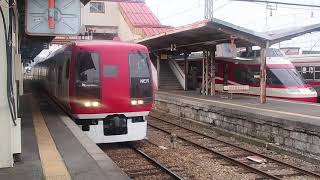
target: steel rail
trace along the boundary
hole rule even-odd
[[[152,163],[159,167],[162,170],[169,174],[175,179],[179,180],[183,180],[183,178],[176,174],[172,171],[154,159],[148,155],[140,149],[137,148],[132,145],[131,144],[131,148],[143,156]]]
[[[177,135],[177,139],[178,138],[191,144],[201,148],[219,156],[232,163],[235,164],[239,165],[259,174],[269,178],[277,180],[281,180],[281,178],[275,176],[267,173],[258,169],[255,168],[251,166],[236,160],[223,154],[213,150],[200,144],[193,142],[181,136]],[[150,124],[149,122],[148,125],[156,129],[166,133],[169,134],[171,134],[172,133],[168,131]]]
[[[264,158],[278,163],[285,166],[289,167],[298,171],[302,173],[316,177],[320,179],[320,174],[318,173],[317,173],[303,169],[294,165],[283,162],[268,156],[255,152],[227,142],[217,139],[213,137],[196,131],[188,128],[183,127],[179,125],[162,119],[151,115],[148,115],[153,118],[158,119],[172,125],[177,126],[185,130],[190,131],[194,133],[205,137],[225,144],[239,149],[253,154]]]

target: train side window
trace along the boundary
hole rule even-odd
[[[320,72],[315,72],[315,78],[316,80],[320,80]]]
[[[62,82],[62,74],[63,70],[62,72],[62,66],[59,66],[58,71],[58,84],[61,84]]]
[[[296,70],[299,72],[301,72],[302,68],[299,66],[300,67],[296,67]]]
[[[253,69],[249,69],[246,71],[247,75],[247,83],[250,84],[254,84],[258,83],[258,79],[255,77],[259,77],[260,76],[260,72],[259,69],[255,68]]]
[[[314,79],[314,68],[312,67],[303,67],[307,69],[306,70],[304,73],[305,73],[304,76],[305,79],[312,80]]]
[[[69,79],[70,67],[70,60],[69,58],[66,64],[65,78],[68,79]]]
[[[234,73],[234,77],[237,82],[242,84],[246,84],[246,78],[247,80],[246,74],[247,74],[245,70],[243,69],[235,69]]]
[[[307,67],[302,67],[302,73],[306,73],[307,71]]]

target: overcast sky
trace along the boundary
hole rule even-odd
[[[262,31],[297,27],[312,24],[320,23],[320,8],[314,8],[269,4],[270,7],[267,11],[266,4],[262,3],[238,2],[230,0],[214,0],[214,17],[223,20],[230,22],[234,24],[258,31]],[[204,0],[146,0],[146,2],[152,10],[164,25],[179,26],[189,24],[204,19]],[[290,42],[284,42],[283,45],[288,45],[300,46],[305,49],[311,49],[311,47],[316,46],[312,49],[320,49],[320,37],[319,32],[315,34],[307,35],[297,38]],[[320,0],[272,0],[276,1],[320,5]]]

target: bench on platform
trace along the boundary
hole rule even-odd
[[[230,94],[230,99],[232,99],[232,95],[235,93],[248,93],[250,88],[249,85],[226,85],[228,86],[223,86],[223,91],[229,94]]]

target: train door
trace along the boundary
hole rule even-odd
[[[62,68],[61,73],[61,88],[59,96],[61,99],[61,103],[62,101],[64,105],[69,108],[69,87],[70,71],[70,67],[71,51],[70,49],[66,49],[63,54],[62,60],[63,58],[63,63],[61,64]]]
[[[62,97],[63,86],[62,81],[63,65],[61,64],[60,63],[57,67],[57,98],[61,99]]]
[[[58,83],[57,84],[58,74],[58,68],[56,62],[53,66],[53,80],[52,84],[53,94],[56,98],[57,97]]]
[[[62,93],[61,91],[62,102],[63,102],[65,106],[69,108],[69,87],[70,71],[70,58],[66,57],[69,58],[65,62],[63,66],[62,81]]]

